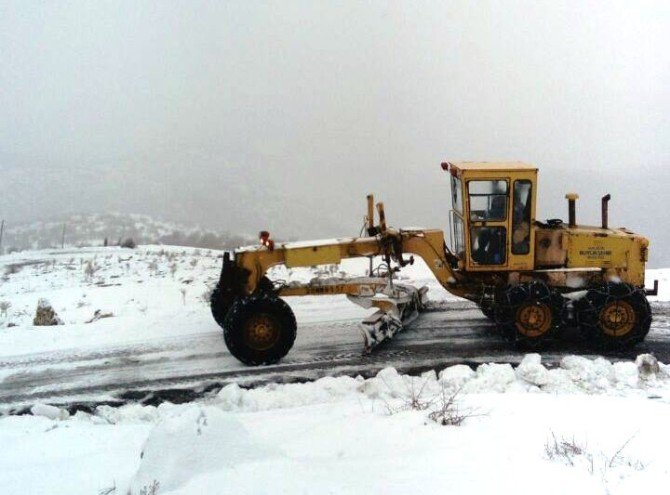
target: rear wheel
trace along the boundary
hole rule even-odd
[[[652,316],[650,306],[643,290],[627,284],[609,283],[589,289],[585,296],[575,302],[576,315],[582,331],[590,340],[602,346],[618,348],[631,347],[644,340],[650,328]]]
[[[507,338],[525,346],[536,347],[540,345],[553,335],[560,325],[563,308],[563,299],[561,295],[542,282],[534,281],[529,283],[510,287],[504,292],[498,295],[495,308],[495,321],[502,332]]]
[[[293,311],[283,300],[268,292],[236,300],[226,315],[224,323],[224,340],[231,354],[244,363],[250,365],[259,365],[276,363],[288,353],[295,341],[297,325]]]

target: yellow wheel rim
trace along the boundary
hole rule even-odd
[[[515,325],[519,333],[524,336],[530,338],[536,338],[542,336],[551,328],[552,320],[552,314],[551,309],[547,304],[535,302],[522,305],[517,311]]]
[[[263,351],[272,347],[278,341],[280,334],[280,327],[276,320],[268,315],[264,314],[259,314],[251,317],[248,321],[245,328],[245,338],[247,345],[256,350]]]
[[[626,335],[632,331],[636,323],[636,317],[635,312],[631,304],[626,301],[620,300],[607,303],[600,312],[599,319],[600,326],[604,334],[613,337],[621,337]]]

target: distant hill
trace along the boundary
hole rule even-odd
[[[106,213],[104,214],[74,215],[66,218],[32,222],[15,225],[6,224],[2,242],[3,252],[31,249],[44,249],[60,247],[63,240],[63,228],[65,227],[65,246],[91,246],[116,245],[130,238],[137,244],[157,244],[176,245],[216,249],[230,249],[243,245],[257,243],[255,236],[232,234],[228,232],[220,232],[195,226],[156,220],[147,215]]]

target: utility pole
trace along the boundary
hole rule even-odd
[[[66,225],[64,222],[62,233],[62,238],[61,249],[64,249],[65,235],[66,229]]]
[[[4,230],[5,220],[3,219],[0,224],[0,254],[1,256],[4,252],[2,246],[2,242]]]

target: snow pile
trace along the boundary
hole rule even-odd
[[[227,468],[244,463],[267,458],[273,454],[272,450],[255,442],[242,423],[233,416],[213,407],[206,407],[195,404],[189,404],[178,409],[175,414],[161,421],[151,432],[142,449],[140,467],[131,482],[130,493],[136,495],[147,492],[147,488],[153,486],[159,487],[161,492],[173,490],[184,484],[191,478],[207,472]]]
[[[30,411],[33,416],[38,416],[46,418],[52,420],[67,420],[70,416],[68,411],[59,408],[54,406],[43,404],[37,404],[32,407]]]
[[[661,365],[658,361],[653,355],[649,354],[643,354],[636,357],[635,364],[638,369],[640,374],[640,378],[644,380],[651,380],[655,379],[658,374],[661,373]],[[664,371],[670,371],[667,367]]]
[[[511,386],[516,382],[516,376],[513,367],[509,364],[500,364],[492,363],[478,366],[474,377],[465,383],[462,390],[466,393],[499,392],[504,392],[510,390]]]
[[[280,385],[274,384],[250,390],[242,389],[236,384],[231,384],[225,387],[217,394],[216,401],[217,405],[225,410],[259,411],[272,409],[276,409],[323,403],[345,398],[356,392],[363,380],[362,378],[355,379],[345,376],[340,377],[325,377],[315,381],[301,384],[290,384]]]
[[[121,407],[113,407],[105,405],[96,407],[95,415],[91,418],[97,418],[106,423],[111,424],[157,422],[164,415],[170,414],[172,410],[175,406],[173,404],[165,403],[157,407],[151,405],[145,406],[138,404],[131,404]],[[82,418],[88,418],[90,415],[81,415]]]
[[[516,369],[516,378],[520,379],[528,383],[539,387],[547,385],[550,380],[550,376],[549,372],[541,363],[541,356],[538,354],[527,354]]]
[[[289,408],[344,400],[352,396],[361,395],[368,399],[392,400],[420,393],[426,396],[436,395],[444,389],[463,394],[521,392],[530,392],[602,394],[616,394],[626,390],[639,391],[658,385],[670,384],[670,367],[659,363],[651,355],[640,355],[635,362],[612,363],[602,358],[590,359],[579,356],[567,356],[561,360],[560,368],[548,369],[543,365],[539,354],[528,354],[516,368],[508,364],[493,363],[480,365],[474,370],[464,365],[456,365],[443,369],[438,375],[434,372],[428,372],[418,376],[401,375],[394,367],[383,368],[374,378],[328,377],[311,382],[298,384],[274,384],[254,389],[244,389],[233,383],[223,388],[211,402],[225,411],[260,411]]]
[[[463,365],[455,365],[444,369],[440,372],[439,377],[440,381],[444,383],[449,383],[453,388],[460,389],[464,386],[465,383],[475,377],[475,373],[469,366]]]

